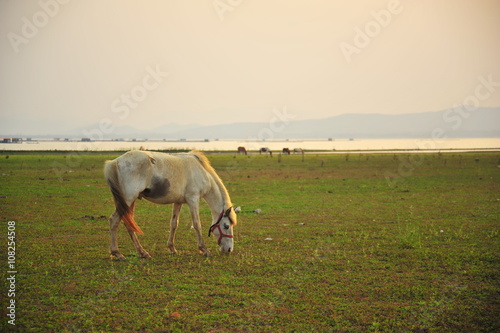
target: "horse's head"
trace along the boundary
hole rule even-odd
[[[231,253],[234,249],[234,245],[233,226],[237,224],[237,219],[236,214],[232,206],[226,210],[221,212],[217,221],[210,227],[208,236],[210,236],[212,232],[216,237],[220,247],[220,251],[224,253]]]

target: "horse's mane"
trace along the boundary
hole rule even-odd
[[[195,150],[189,152],[194,155],[207,172],[211,174],[220,190],[223,197],[223,200],[225,205],[224,210],[232,206],[231,200],[228,192],[222,181],[218,175],[208,159],[202,152]],[[231,213],[235,215],[234,210],[231,210]],[[236,221],[236,217],[231,220]]]
[[[220,179],[216,173],[214,168],[212,167],[210,162],[206,156],[200,151],[196,150],[192,150],[190,153],[194,155],[206,170],[212,174],[215,174],[220,181]]]

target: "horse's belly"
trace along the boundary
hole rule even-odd
[[[168,178],[165,177],[153,176],[150,185],[139,194],[139,198],[144,198],[154,203],[160,204],[183,203],[185,202],[184,196],[178,186],[172,186]]]
[[[145,199],[151,202],[158,204],[163,204],[182,203],[186,203],[186,202],[185,198],[181,196],[177,196],[169,194],[165,195],[167,196],[159,197],[154,197],[143,196]]]

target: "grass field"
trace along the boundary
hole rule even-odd
[[[426,332],[500,332],[499,280],[500,238],[500,157],[498,153],[442,154],[411,155],[403,154],[349,154],[290,156],[260,156],[207,155],[229,190],[234,204],[242,207],[235,233],[235,252],[229,256],[218,254],[215,239],[205,239],[215,256],[199,256],[187,208],[183,208],[176,243],[179,255],[168,254],[166,243],[171,207],[155,205],[143,200],[136,205],[136,219],[146,235],[139,237],[152,259],[138,259],[124,227],[120,227],[119,244],[128,261],[118,262],[109,260],[108,216],[114,211],[112,197],[102,175],[103,162],[119,155],[68,155],[64,154],[16,155],[0,155],[0,210],[2,255],[0,277],[2,315],[0,331],[39,332]],[[15,327],[8,323],[9,288],[7,259],[8,221],[15,221],[16,268],[15,295]],[[205,234],[210,224],[209,207],[203,203],[201,213]],[[261,214],[253,213],[259,207]]]

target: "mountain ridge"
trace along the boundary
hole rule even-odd
[[[424,138],[436,136],[453,138],[492,137],[500,137],[500,107],[488,107],[468,108],[463,106],[439,111],[394,115],[380,113],[374,114],[350,113],[319,119],[311,119],[292,121],[280,121],[275,119],[269,122],[242,122],[206,126],[195,124],[179,124],[171,123],[158,126],[151,130],[140,130],[128,125],[114,126],[105,131],[101,124],[89,125],[49,134],[25,133],[1,133],[19,137],[66,137],[70,138],[89,137],[94,140],[105,139],[129,139],[133,138],[178,140],[185,139],[213,140],[218,139],[245,139],[266,140],[279,139],[374,138]]]
[[[176,131],[173,135],[180,138],[205,138],[234,139],[238,138],[257,139],[301,139],[334,138],[408,138],[431,137],[438,134],[442,137],[500,137],[500,108],[477,108],[473,111],[468,113],[461,109],[454,108],[441,111],[397,115],[383,114],[346,114],[320,119],[313,119],[276,123],[237,123],[221,125],[206,126],[190,130]]]

